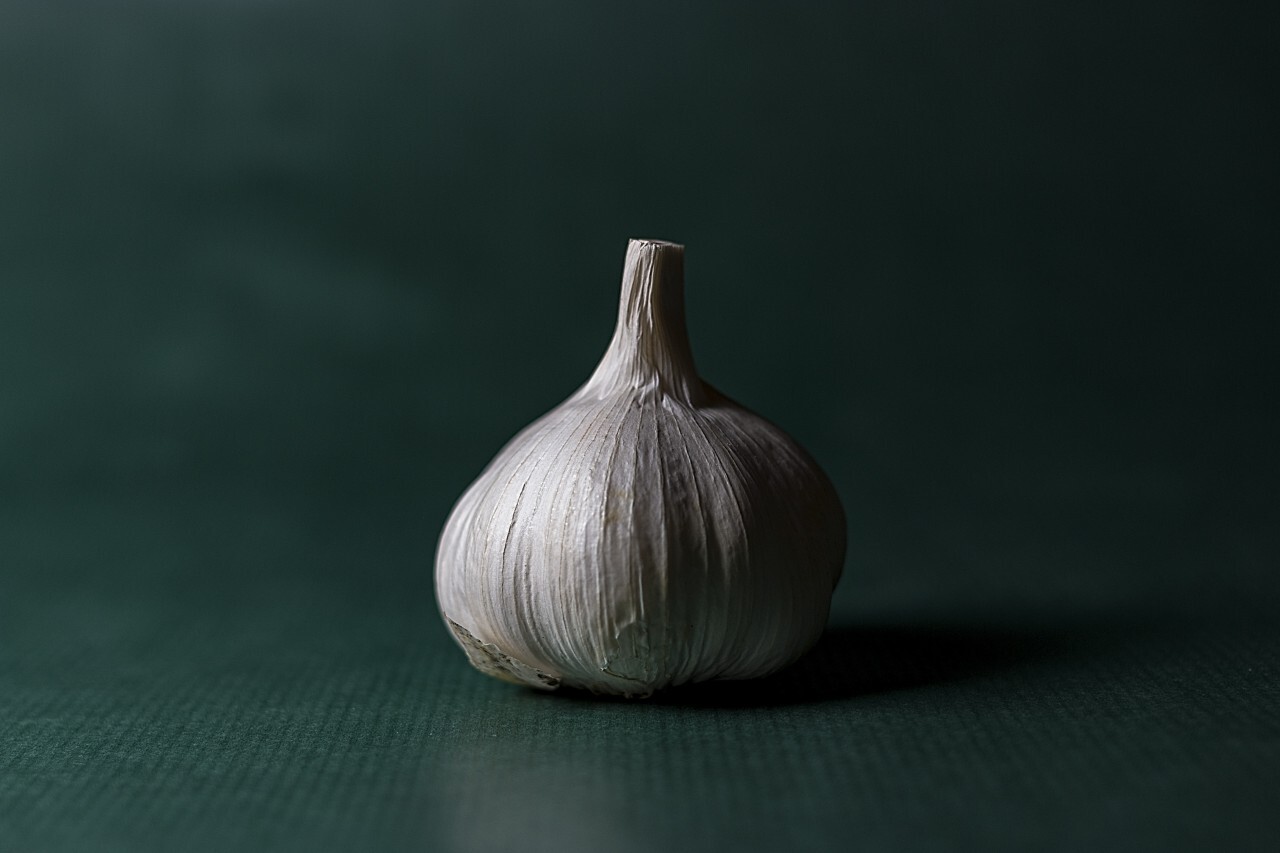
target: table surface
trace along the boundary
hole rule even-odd
[[[1277,194],[1272,22],[1260,11],[1220,20],[1191,3],[1031,9],[1022,4],[705,4],[606,10],[596,4],[244,3],[0,3],[0,851],[288,850],[579,851],[726,850],[1280,850],[1280,521],[1275,358]],[[627,237],[685,241],[692,348],[707,379],[794,433],[831,473],[850,516],[850,554],[827,634],[809,658],[770,680],[696,687],[642,702],[536,694],[472,672],[436,614],[429,566],[449,505],[506,438],[583,382],[609,339]]]
[[[704,685],[643,702],[537,693],[483,677],[469,668],[431,609],[425,570],[409,580],[400,567],[425,561],[419,519],[387,507],[300,509],[300,503],[182,495],[158,505],[79,504],[57,519],[48,507],[8,517],[3,537],[23,558],[16,592],[3,602],[0,841],[13,850],[268,849],[578,850],[915,848],[1063,849],[1268,849],[1280,827],[1274,806],[1280,787],[1280,637],[1274,621],[1225,609],[1030,610],[1011,606],[903,606],[848,596],[818,649],[793,669],[766,681]]]

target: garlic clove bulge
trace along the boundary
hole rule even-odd
[[[447,624],[475,667],[491,675],[544,690],[564,685],[606,694],[645,696],[665,687],[714,679],[745,679],[769,674],[791,663],[816,642],[825,625],[845,551],[845,517],[834,488],[812,458],[780,429],[719,393],[697,376],[686,332],[683,299],[683,246],[659,241],[631,240],[626,255],[618,320],[610,346],[589,380],[565,402],[514,436],[459,499],[442,531],[435,566],[438,603]]]

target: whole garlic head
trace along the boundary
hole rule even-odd
[[[445,620],[474,665],[490,675],[544,689],[565,685],[607,694],[643,696],[670,686],[713,679],[745,679],[769,674],[791,663],[815,643],[824,627],[845,551],[845,518],[835,490],[811,457],[780,429],[717,392],[696,374],[684,326],[682,245],[632,239],[626,254],[618,322],[611,344],[591,378],[566,401],[522,431],[505,446],[457,502],[442,532],[436,559],[436,594]]]

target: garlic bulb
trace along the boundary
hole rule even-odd
[[[504,447],[455,505],[442,533],[435,562],[439,609],[474,666],[499,678],[549,690],[562,684],[608,694],[643,696],[669,686],[712,679],[743,679],[769,674],[795,660],[816,642],[824,627],[846,548],[844,515],[834,488],[813,460],[781,430],[720,394],[697,376],[684,327],[682,245],[633,239],[627,248],[617,329],[607,351],[589,381],[563,403],[522,431]]]

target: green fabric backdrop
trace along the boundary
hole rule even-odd
[[[0,851],[274,850],[593,851],[750,850],[1273,850],[1280,847],[1280,515],[1277,425],[1277,14],[1264,4],[935,2],[662,4],[0,0]],[[704,376],[800,438],[833,477],[850,515],[850,554],[826,641],[801,665],[769,682],[696,688],[643,704],[536,695],[472,673],[435,614],[429,565],[449,505],[507,438],[586,378],[610,336],[625,239],[638,235],[686,243],[690,334]]]

